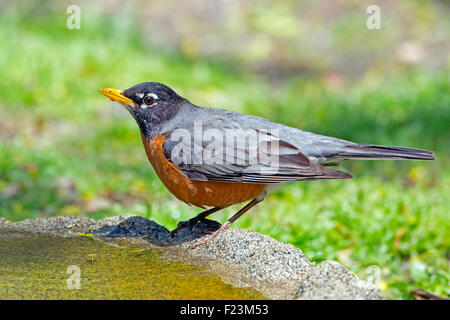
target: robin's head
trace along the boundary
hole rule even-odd
[[[136,85],[128,89],[124,90],[109,88],[101,89],[100,92],[112,100],[119,102],[127,108],[136,120],[144,134],[153,126],[160,124],[174,116],[179,109],[182,103],[186,100],[181,97],[170,88],[160,83],[154,82],[145,82]]]

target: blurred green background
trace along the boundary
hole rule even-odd
[[[354,176],[354,180],[293,183],[284,186],[268,196],[264,203],[236,222],[233,226],[258,231],[301,248],[308,258],[316,262],[331,259],[341,262],[361,278],[373,281],[391,299],[412,298],[411,290],[419,287],[443,296],[450,296],[450,169],[447,164],[450,159],[450,88],[449,75],[450,7],[448,1],[376,1],[381,9],[381,30],[368,30],[366,9],[372,1],[350,0],[190,1],[135,1],[124,4],[118,1],[20,1],[0,1],[0,216],[12,221],[28,218],[61,215],[85,215],[95,218],[117,215],[141,215],[173,229],[179,220],[186,220],[201,211],[179,202],[166,190],[147,161],[136,124],[128,112],[99,94],[98,89],[105,87],[127,88],[142,81],[157,81],[168,85],[195,104],[222,108],[261,116],[306,130],[359,142],[422,148],[435,151],[437,159],[432,162],[408,161],[354,161],[343,164]],[[81,9],[81,30],[69,30],[66,26],[68,4],[77,4]],[[223,222],[239,208],[235,206],[212,217]]]

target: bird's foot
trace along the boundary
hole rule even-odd
[[[202,220],[206,220],[202,217],[195,217],[185,221],[181,221],[178,223],[176,228],[169,233],[170,237],[174,237],[176,233],[185,228],[191,228],[197,223]]]
[[[201,240],[189,246],[188,249],[194,249],[200,246],[210,242],[215,238],[221,233],[225,231],[230,225],[232,224],[227,221],[218,229],[207,236],[205,237]]]

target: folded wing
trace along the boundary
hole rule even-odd
[[[243,131],[223,130],[216,130],[216,136],[210,135],[208,140],[202,139],[196,139],[193,130],[183,129],[192,134],[184,136],[174,132],[169,132],[163,147],[164,153],[167,158],[181,169],[186,176],[193,180],[208,181],[238,182],[259,183],[267,184],[301,180],[346,179],[353,177],[349,174],[341,171],[324,168],[312,160],[295,146],[267,132],[255,129]]]

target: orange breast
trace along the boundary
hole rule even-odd
[[[267,186],[266,184],[260,184],[229,182],[203,181],[196,181],[188,178],[172,163],[164,156],[162,146],[165,140],[165,136],[157,136],[148,141],[143,134],[141,134],[147,156],[159,177],[169,191],[179,199],[187,203],[200,207],[225,207],[233,204],[251,200],[261,194]]]

